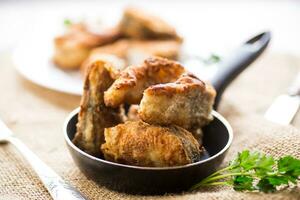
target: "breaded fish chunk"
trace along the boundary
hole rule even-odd
[[[173,27],[160,18],[156,16],[154,16],[146,12],[136,8],[126,8],[123,14],[123,16],[119,25],[120,31],[122,34],[126,36],[131,38],[146,39],[171,39],[182,40],[177,34],[174,27]]]
[[[87,73],[88,69],[91,64],[92,63],[99,60],[102,61],[106,62],[106,68],[109,68],[110,71],[114,71],[112,75],[114,75],[114,79],[118,78],[119,75],[122,70],[126,68],[126,64],[125,60],[117,56],[112,54],[99,53],[97,54],[93,54],[88,57],[82,64],[80,69],[81,71],[82,76],[85,77]]]
[[[139,105],[133,104],[134,105],[130,105],[127,115],[127,120],[132,121],[136,121],[140,120],[138,115]]]
[[[142,63],[142,61],[149,57],[154,56],[162,57],[173,60],[178,60],[181,48],[181,42],[180,42],[176,40],[143,40],[145,41],[139,40],[133,40],[131,43],[130,47],[127,52],[127,57],[128,63],[134,65]]]
[[[157,56],[166,58],[174,60],[177,60],[179,56],[181,47],[181,42],[174,40],[138,40],[122,39],[113,43],[101,46],[93,49],[90,54],[87,60],[88,60],[99,55],[106,54],[111,54],[116,56],[120,58],[125,60],[127,65],[134,65],[142,63],[145,59],[151,56]],[[87,68],[84,63],[81,68],[82,69]]]
[[[104,57],[109,59],[110,60],[114,57],[113,62],[123,70],[127,65],[128,67],[127,58],[127,52],[130,44],[129,40],[122,39],[109,44],[105,45],[92,49],[89,55],[86,60],[82,63],[80,67],[80,71],[83,76],[85,75],[90,62],[94,62],[93,61]]]
[[[155,84],[162,83],[172,82],[176,80],[183,73],[185,69],[177,62],[169,60],[164,58],[157,57],[153,57],[145,60],[143,64],[139,66],[131,66],[122,71],[119,78],[115,80],[113,84],[104,94],[104,100],[106,105],[112,107],[117,107],[120,105],[125,103],[130,104],[138,104],[143,96],[143,91],[148,87]]]
[[[112,54],[124,59],[128,58],[127,57],[127,52],[130,47],[131,43],[131,40],[125,39],[121,39],[119,40],[114,42],[110,44],[104,45],[100,47],[95,48],[91,51],[90,56],[91,56],[99,54]]]
[[[107,30],[101,33],[94,33],[90,31],[85,24],[81,23],[79,24],[74,24],[70,27],[68,32],[61,36],[55,37],[54,42],[55,50],[53,60],[55,64],[59,67],[63,69],[78,69],[82,63],[88,56],[91,49],[114,41],[119,37],[119,30],[115,28]]]
[[[172,125],[173,126],[165,127],[154,125],[150,125],[141,121],[129,121],[125,123],[117,125],[117,126],[105,129],[105,142],[101,147],[105,159],[116,162],[131,165],[150,167],[161,167],[185,165],[199,160],[201,152],[199,144],[190,132],[180,127]]]
[[[200,80],[196,77],[190,74],[185,74],[179,78],[176,82],[172,83],[160,84],[151,86],[144,91],[144,94],[140,104],[139,117],[144,121],[150,124],[167,125],[174,124],[189,130],[202,127],[207,124],[213,119],[212,112],[216,92],[211,85]]]
[[[84,86],[84,92],[81,100],[80,111],[78,117],[77,131],[73,141],[74,144],[84,151],[92,155],[98,156],[101,155],[100,148],[101,144],[104,143],[104,128],[115,126],[117,124],[122,122],[122,118],[120,108],[113,108],[105,106],[104,101],[103,95],[105,90],[110,87],[114,80],[112,77],[117,76],[113,73],[115,72],[110,64],[99,60],[92,63],[89,68],[88,73],[85,79]]]

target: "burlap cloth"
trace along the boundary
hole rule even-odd
[[[77,188],[90,199],[212,199],[300,199],[300,188],[273,194],[249,193],[236,192],[227,187],[216,187],[193,193],[159,196],[135,196],[111,191],[102,186],[96,184],[84,176],[75,165],[67,149],[63,138],[62,127],[65,118],[71,110],[78,106],[80,98],[56,92],[35,85],[25,80],[14,70],[9,53],[0,55],[0,89],[1,93],[0,104],[0,116],[20,139],[54,170]],[[224,162],[228,162],[239,151],[244,149],[259,150],[277,156],[289,154],[300,157],[300,132],[296,127],[300,127],[300,115],[297,116],[293,123],[294,126],[279,126],[264,120],[263,114],[274,98],[285,90],[298,72],[300,67],[300,59],[292,56],[266,53],[233,83],[225,94],[219,111],[228,119],[234,129],[234,140]],[[15,149],[11,144],[0,145],[0,199],[50,199],[49,195],[29,165]]]

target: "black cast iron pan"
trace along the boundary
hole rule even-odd
[[[75,109],[66,120],[64,128],[65,139],[70,152],[76,164],[85,175],[91,179],[111,189],[123,192],[135,194],[161,194],[173,192],[183,192],[202,179],[215,171],[221,163],[233,139],[233,132],[228,122],[217,112],[213,111],[214,120],[207,126],[203,128],[204,134],[203,143],[207,153],[201,161],[183,166],[159,168],[155,167],[139,167],[115,163],[99,158],[94,157],[84,152],[78,148],[71,142],[76,132],[77,116],[79,109]],[[248,66],[262,53],[267,46],[271,37],[269,31],[256,36],[245,43],[230,57],[221,63],[220,70],[211,81],[217,92],[216,101],[214,107],[217,108],[223,93],[227,86]]]

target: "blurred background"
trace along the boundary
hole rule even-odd
[[[120,18],[123,8],[130,5],[140,7],[158,15],[175,26],[178,31],[185,39],[185,47],[186,51],[198,54],[205,54],[211,52],[225,52],[237,46],[246,39],[261,31],[267,30],[271,30],[273,34],[273,40],[268,51],[282,52],[300,56],[300,1],[296,0],[260,0],[218,1],[211,1],[187,0],[183,1],[169,0],[164,1],[154,0],[150,1],[106,0],[97,1],[75,0],[67,0],[63,1],[53,0],[0,0],[0,52],[12,50],[21,40],[38,31],[52,31],[62,24],[65,18],[81,18],[96,17],[108,23],[116,22]]]

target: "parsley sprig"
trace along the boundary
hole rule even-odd
[[[280,188],[280,186],[290,187],[291,186],[295,186],[299,180],[300,174],[300,160],[295,158],[291,156],[285,156],[280,158],[276,160],[271,156],[266,155],[262,153],[256,152],[252,152],[252,154],[249,150],[245,150],[237,154],[239,155],[226,167],[214,173],[207,177],[197,184],[192,187],[191,190],[194,190],[201,187],[206,186],[223,185],[232,186],[234,190],[239,191],[259,191],[267,193],[274,192]]]

